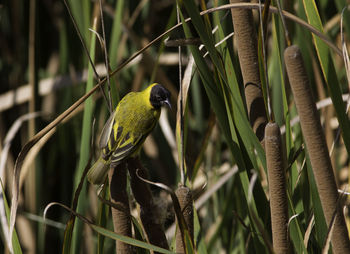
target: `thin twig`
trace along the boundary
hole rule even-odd
[[[103,52],[106,48],[105,42],[99,33],[91,28],[89,28],[90,31],[94,33],[99,41],[102,50]],[[112,111],[112,109],[110,103],[111,105],[111,100],[110,95],[108,99],[103,88],[102,89],[102,86],[100,90],[108,106],[108,109],[111,115]],[[108,82],[109,80],[109,66],[106,66],[106,63],[104,63],[106,72],[106,77]],[[108,55],[107,57],[107,62],[108,60]]]
[[[70,17],[80,40],[86,54],[89,60],[91,66],[94,72],[95,76],[99,83],[100,81],[101,83],[101,78],[98,73],[86,45],[84,41],[80,31],[73,16],[69,7],[66,1],[67,0],[63,0]],[[100,85],[100,90],[103,95],[103,96],[107,102],[107,104],[109,103],[107,99],[104,91],[102,87]],[[108,74],[109,74],[108,67],[107,70],[107,77],[109,77]],[[110,111],[111,113],[111,107],[109,107]]]
[[[289,32],[287,26],[286,27],[285,17],[282,13],[282,9],[280,4],[280,0],[276,0],[277,4],[278,12],[282,22],[282,25],[284,29],[285,37],[287,42],[287,46],[290,46],[291,45],[291,41],[289,36]]]
[[[184,151],[184,119],[183,102],[183,98],[182,77],[182,66],[181,49],[181,45],[179,45],[178,48],[178,53],[179,65],[178,63],[179,71],[179,84],[180,90],[179,88],[180,102],[180,110],[179,108],[180,114],[179,113],[180,119],[180,145],[181,147],[179,152],[181,161],[179,163],[180,166],[181,182],[182,185],[185,185],[185,176],[186,172],[185,172]],[[178,5],[176,6],[177,10],[177,19],[178,25],[180,22],[179,7]]]
[[[104,52],[105,62],[106,70],[108,70],[107,73],[108,94],[109,97],[108,104],[110,114],[111,114],[113,110],[112,109],[111,89],[111,88],[109,72],[109,62],[107,50],[106,40],[104,22],[102,5],[102,1],[100,0],[99,0],[100,10],[100,15],[102,31],[102,36],[103,42],[104,48],[103,46]]]
[[[265,19],[267,19],[267,17],[263,17],[263,15],[269,16],[265,12],[270,10],[264,10],[264,14],[262,14],[261,4],[261,0],[259,0],[259,12],[260,26],[261,36],[262,46],[261,44],[262,49],[264,66],[265,74],[265,78],[267,102],[267,108],[268,112],[267,113],[271,120],[271,116],[272,112],[270,102],[269,87],[269,83],[267,61],[265,45],[265,41],[264,24]]]
[[[67,0],[63,0],[63,1],[65,5],[69,15],[71,19],[75,29],[81,42],[85,52],[87,56],[95,74],[95,78],[96,77],[99,82],[100,80],[100,78],[96,70],[93,62],[91,58],[88,50],[82,36],[75,20],[73,15],[72,14],[67,2],[65,1]]]

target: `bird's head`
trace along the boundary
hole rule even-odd
[[[152,106],[156,109],[158,109],[163,106],[167,106],[171,109],[170,97],[171,95],[169,91],[161,85],[160,84],[156,84],[151,88],[150,97],[150,101]]]

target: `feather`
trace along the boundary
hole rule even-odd
[[[130,92],[120,101],[116,109],[111,115],[104,126],[101,133],[99,143],[99,147],[102,151],[100,158],[92,167],[88,173],[88,180],[95,184],[99,184],[103,183],[110,166],[114,167],[127,158],[137,156],[146,138],[154,128],[160,116],[160,106],[169,105],[170,93],[159,84],[153,84],[141,92]]]
[[[100,137],[99,144],[99,148],[102,149],[106,147],[108,143],[108,140],[110,136],[113,129],[112,126],[113,128],[114,121],[113,121],[115,117],[115,112],[114,110],[105,124],[102,130]]]

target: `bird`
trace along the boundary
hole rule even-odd
[[[93,184],[98,185],[103,184],[105,180],[110,167],[114,167],[125,161],[129,158],[139,156],[141,148],[146,138],[152,131],[156,125],[159,119],[161,111],[161,107],[166,106],[171,109],[170,96],[170,92],[160,84],[154,82],[141,92],[130,92],[122,98],[113,112],[105,124],[100,135],[99,146],[101,153],[97,160],[89,170],[87,174],[88,181]]]

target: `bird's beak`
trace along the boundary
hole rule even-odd
[[[171,106],[170,100],[169,102],[169,99],[167,99],[162,102],[163,105],[167,105],[169,108],[169,109],[173,108]]]

